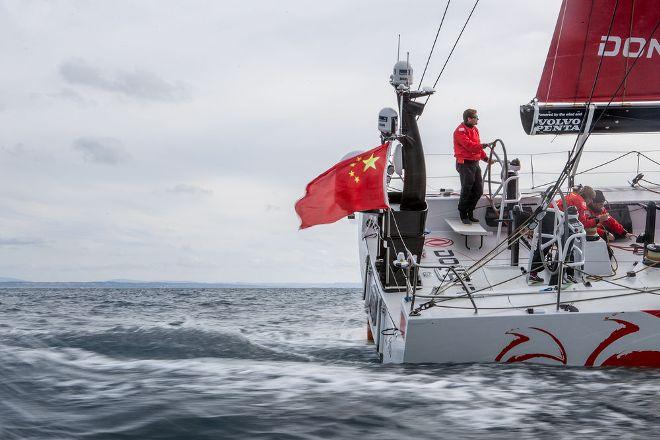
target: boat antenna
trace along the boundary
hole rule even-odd
[[[398,34],[397,55],[397,63],[400,59],[400,46],[401,36],[402,35]]]

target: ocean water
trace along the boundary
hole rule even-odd
[[[323,439],[328,438],[353,439],[523,438],[660,438],[660,371],[647,369],[591,369],[546,367],[527,365],[380,365],[373,347],[365,341],[365,317],[359,289],[5,289],[0,291],[0,439]]]

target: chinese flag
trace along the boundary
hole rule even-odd
[[[319,224],[332,223],[355,212],[377,209],[389,209],[385,187],[385,172],[389,142],[378,147],[342,161],[320,175],[307,185],[305,196],[295,203],[295,209],[301,220],[300,230]]]

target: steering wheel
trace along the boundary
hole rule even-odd
[[[483,181],[488,183],[488,198],[491,206],[495,211],[496,209],[494,200],[497,196],[504,193],[504,183],[508,176],[508,160],[505,145],[501,139],[497,139],[490,144],[490,150],[488,158],[489,162],[483,174]],[[497,175],[497,170],[499,170],[500,181],[493,181],[493,174]],[[498,143],[501,147],[501,158],[496,149]],[[494,173],[493,169],[493,165],[496,165],[496,169]]]
[[[556,275],[559,270],[559,261],[561,258],[559,245],[557,241],[544,250],[542,249],[543,239],[539,236],[537,241],[538,249],[544,268],[552,275]],[[553,208],[555,211],[553,223],[553,235],[558,238],[558,234],[561,234],[560,228],[562,227],[564,222],[559,217],[564,215],[557,206],[554,200],[550,200],[549,208]],[[563,207],[567,206],[564,194],[561,189],[557,189],[557,193],[559,194]],[[539,235],[542,231],[542,222],[539,226]]]

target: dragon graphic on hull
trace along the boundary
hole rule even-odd
[[[604,321],[612,322],[618,324],[618,328],[614,329],[610,334],[597,345],[585,360],[584,366],[589,367],[598,366],[615,367],[619,366],[632,367],[660,367],[660,350],[646,349],[631,350],[629,345],[625,344],[625,340],[628,336],[640,333],[640,325],[620,317],[624,312],[603,317]],[[546,359],[559,362],[564,365],[569,364],[567,352],[559,338],[549,331],[538,327],[528,327],[525,331],[515,328],[504,333],[515,337],[500,352],[495,358],[496,362],[516,363],[528,361],[534,359]],[[552,342],[544,345],[553,346],[558,349],[558,354],[553,354],[541,352],[534,352],[522,353],[509,356],[510,352],[516,348],[524,349],[526,344],[540,342],[538,336],[547,334]],[[660,319],[660,310],[651,310],[643,312]],[[617,343],[625,346],[622,350],[616,351]],[[649,335],[650,340],[658,341],[653,335]],[[603,357],[604,352],[610,352],[609,356]],[[642,335],[642,340],[649,338]]]

